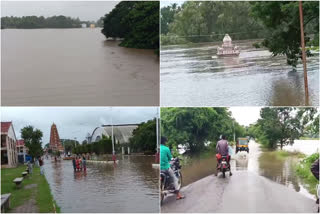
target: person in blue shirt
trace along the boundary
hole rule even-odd
[[[170,161],[172,158],[171,152],[170,149],[164,144],[167,142],[167,138],[163,137],[161,137],[160,154],[160,167],[161,171],[166,171],[169,175],[170,177],[173,181],[174,186],[177,200],[182,199],[185,197],[181,195],[179,190],[178,187],[178,180],[170,166]]]

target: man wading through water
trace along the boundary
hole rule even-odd
[[[170,178],[173,182],[175,190],[176,195],[176,199],[179,200],[184,198],[185,197],[181,195],[178,188],[178,180],[170,166],[170,161],[172,158],[172,156],[170,150],[165,144],[167,141],[168,140],[164,137],[161,137],[160,156],[160,169],[161,171],[165,171],[169,174]]]

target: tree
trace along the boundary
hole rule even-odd
[[[219,139],[220,134],[226,135],[228,140],[233,140],[233,125],[235,123],[236,137],[241,137],[245,132],[244,127],[240,128],[240,125],[231,118],[231,115],[226,108],[161,108],[161,132],[163,136],[167,137],[169,146],[176,147],[180,144],[184,145],[193,153],[201,152],[202,150],[206,149],[206,143],[211,142],[216,143]]]
[[[288,64],[296,67],[298,63],[298,59],[302,57],[302,52],[300,47],[301,43],[300,31],[298,1],[257,1],[255,2],[251,2],[252,6],[251,11],[252,16],[260,20],[270,32],[264,40],[262,44],[272,52],[274,56],[281,55],[286,55]],[[319,34],[319,2],[315,1],[304,1],[303,4],[304,21],[305,37],[305,41],[307,44],[310,40],[310,34]],[[307,56],[311,55],[310,51],[306,51]]]
[[[123,1],[116,5],[116,6],[110,13],[105,15],[104,22],[104,26],[101,32],[108,38],[123,38],[123,40],[120,44],[121,46],[134,48],[153,49],[159,49],[159,2],[147,1]]]
[[[167,34],[169,31],[169,25],[174,21],[174,17],[176,13],[177,13],[182,9],[175,3],[174,3],[170,6],[168,6],[161,8],[161,13],[160,11],[161,18],[160,23],[161,21],[161,34]]]
[[[34,129],[33,126],[27,126],[21,129],[21,136],[25,143],[25,144],[29,151],[29,155],[33,158],[44,155],[43,154],[42,143],[41,139],[42,141],[43,132],[38,129]]]
[[[259,141],[263,144],[270,148],[277,148],[278,146],[282,149],[284,145],[293,144],[295,139],[299,139],[303,134],[304,127],[301,123],[300,119],[297,113],[295,113],[295,108],[287,107],[283,107],[279,108],[262,108],[260,113],[261,119],[259,119],[255,128],[258,129],[255,132]]]
[[[153,119],[143,123],[139,124],[137,128],[133,130],[132,136],[129,141],[130,141],[130,146],[137,152],[146,152],[155,153],[156,149],[156,134],[157,136],[156,129],[156,119]]]

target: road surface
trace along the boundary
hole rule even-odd
[[[235,171],[231,177],[229,177],[228,172],[225,179],[223,179],[221,173],[217,176],[211,175],[182,188],[181,192],[187,197],[182,200],[176,201],[174,195],[170,195],[165,198],[161,207],[161,212],[169,212],[173,213],[182,212],[195,212],[199,213],[212,212],[276,212],[280,213],[285,212],[301,212],[308,213],[316,212],[317,208],[314,200],[310,199],[295,191],[252,172],[244,171]]]

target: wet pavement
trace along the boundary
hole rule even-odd
[[[296,72],[292,71],[292,67],[286,64],[286,57],[282,56],[273,57],[269,51],[264,49],[255,49],[252,45],[255,41],[234,41],[233,43],[240,47],[241,52],[238,57],[216,57],[216,47],[222,43],[209,43],[185,45],[165,46],[161,47],[160,79],[161,89],[161,105],[166,106],[276,106],[297,106],[304,105],[304,85],[302,64],[298,64]],[[310,98],[310,105],[318,105],[319,101],[319,53],[315,52],[313,57],[308,57],[307,62]]]
[[[185,163],[182,168],[183,186],[182,193],[186,195],[186,200],[176,202],[174,196],[167,197],[163,203],[162,212],[316,212],[315,200],[315,196],[309,193],[301,180],[295,174],[295,165],[300,160],[296,157],[292,157],[277,159],[274,152],[261,149],[259,144],[251,140],[249,144],[250,149],[250,153],[240,152],[232,157],[231,164],[233,174],[230,178],[228,172],[225,180],[219,173],[218,177],[214,176],[216,163],[214,154],[208,157],[187,158]],[[318,147],[317,141],[303,141],[304,145],[310,145],[300,148],[301,141],[296,141],[297,145],[290,150],[297,150],[301,149],[301,152],[307,152],[315,153]],[[285,198],[288,203],[284,203],[283,198]]]
[[[54,197],[62,212],[75,212],[79,213],[92,212],[102,213],[109,212],[117,213],[134,212],[159,212],[159,170],[151,167],[155,157],[138,156],[120,156],[118,165],[108,164],[99,164],[87,163],[87,172],[73,172],[72,161],[63,160],[56,162],[49,160],[45,160],[45,174]]]

